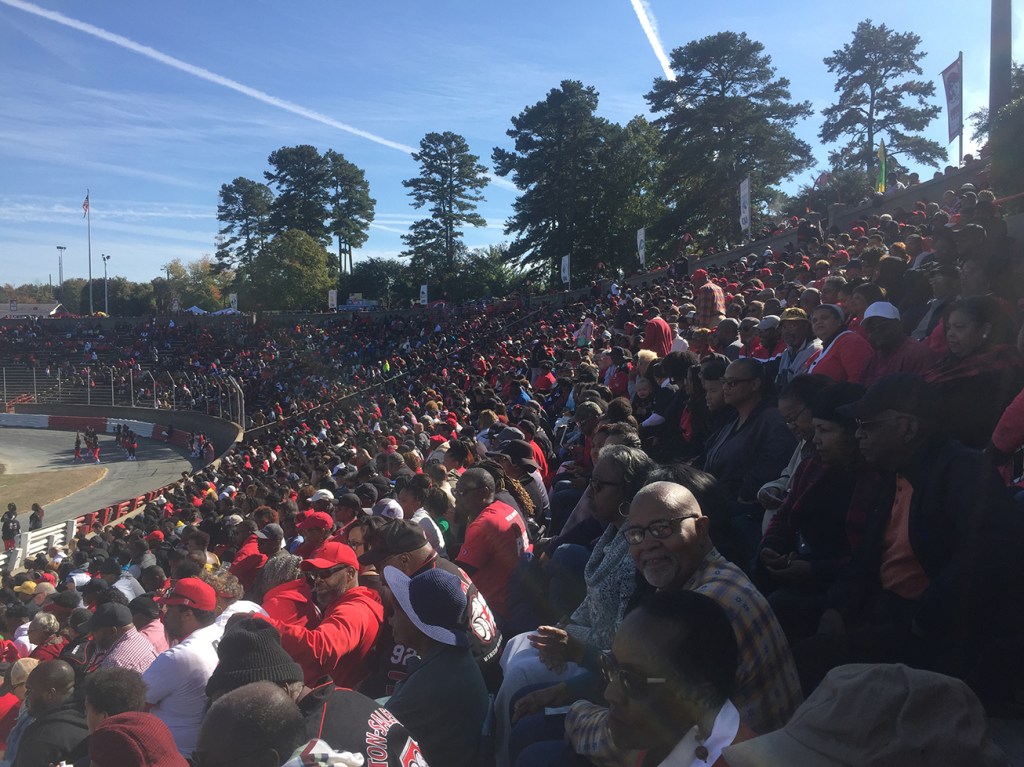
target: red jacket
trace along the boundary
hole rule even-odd
[[[281,633],[283,647],[303,669],[306,684],[311,687],[327,673],[339,687],[354,688],[371,672],[369,660],[384,616],[384,609],[377,591],[358,585],[327,606],[318,625],[312,629],[271,620]]]
[[[317,610],[312,598],[311,586],[301,578],[283,583],[273,588],[265,594],[262,604],[263,608],[274,621],[272,622],[299,626],[305,628],[316,625],[319,618]]]
[[[230,567],[230,571],[240,582],[245,592],[249,592],[253,587],[260,570],[267,561],[267,556],[260,552],[258,548],[258,539],[254,532],[246,540],[237,553]]]

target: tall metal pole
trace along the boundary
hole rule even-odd
[[[91,207],[89,203],[89,191],[87,190],[85,210],[87,221],[88,245],[88,261],[89,313],[91,318],[94,314],[93,295],[92,267],[91,250]]]
[[[109,316],[108,284],[107,263],[110,259],[110,256],[101,253],[101,257],[103,261],[104,269],[104,313]]]
[[[993,122],[999,110],[1010,102],[1011,94],[1012,48],[1012,0],[991,0],[991,33],[989,119]]]
[[[64,283],[63,270],[63,257],[66,246],[57,245],[56,247],[58,251],[58,271],[59,293],[59,299],[62,303],[64,299],[63,288]]]

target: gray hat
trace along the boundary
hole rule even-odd
[[[1009,765],[1005,755],[991,741],[984,709],[972,691],[962,681],[932,672],[913,669],[901,664],[850,664],[833,669],[782,729],[726,748],[722,755],[731,767],[846,767],[850,765],[898,765],[902,767],[929,767],[933,765],[971,765],[975,767],[993,767]]]
[[[275,523],[269,523],[256,533],[257,538],[267,540],[274,540],[279,542],[284,539],[284,532],[281,526]]]
[[[779,327],[781,320],[779,316],[775,315],[767,315],[761,319],[758,325],[758,330],[765,330],[777,328]]]

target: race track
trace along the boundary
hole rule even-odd
[[[194,468],[185,451],[148,439],[140,439],[136,461],[127,461],[111,435],[100,435],[101,467],[107,470],[102,479],[63,498],[46,504],[44,526],[49,526],[137,496],[180,479],[181,473],[190,471]],[[0,476],[0,486],[5,478],[41,472],[51,472],[92,463],[73,464],[72,460],[75,434],[71,432],[21,428],[0,428],[0,464],[5,466],[4,476]],[[30,505],[19,503],[19,517],[23,531],[27,531]],[[0,511],[6,510],[7,500],[0,489]]]

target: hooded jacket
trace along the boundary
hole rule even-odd
[[[370,654],[373,650],[384,616],[383,605],[376,591],[362,586],[355,586],[327,606],[321,619],[312,629],[270,619],[281,634],[282,646],[303,669],[305,683],[311,687],[327,673],[339,687],[354,688],[371,672]]]
[[[71,756],[72,752],[88,737],[88,729],[84,715],[78,710],[72,696],[66,702],[36,718],[25,730],[19,744],[12,767],[38,767],[42,765],[58,764]]]

